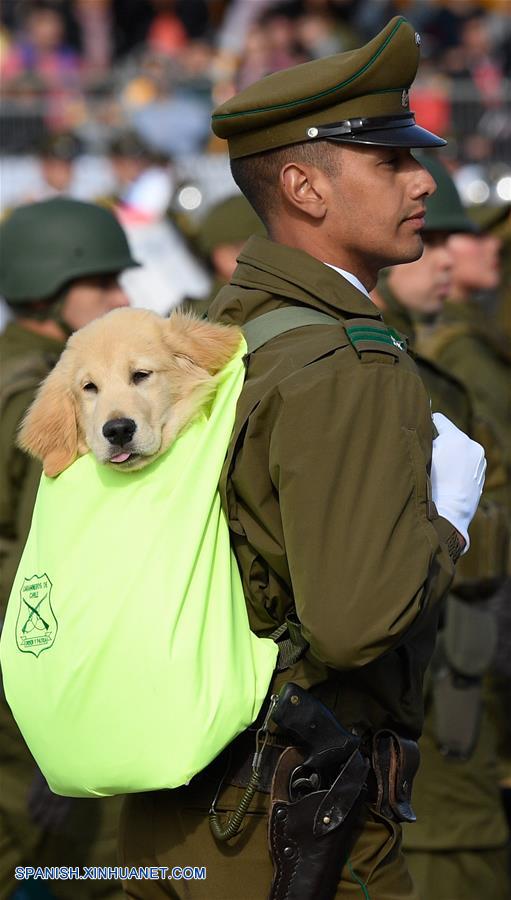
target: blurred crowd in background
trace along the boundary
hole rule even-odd
[[[0,216],[14,206],[63,193],[77,198],[114,203],[123,225],[132,233],[133,252],[145,261],[151,256],[159,262],[151,286],[157,311],[165,311],[189,295],[199,297],[208,293],[209,275],[187,257],[184,242],[210,206],[237,191],[230,175],[224,143],[210,133],[211,109],[265,74],[299,63],[363,45],[397,12],[408,16],[422,36],[421,61],[410,104],[421,124],[449,139],[442,157],[449,164],[465,204],[501,204],[511,201],[511,117],[508,112],[511,80],[511,5],[509,0],[191,0],[4,0],[0,17],[0,126],[2,154],[0,161]],[[179,284],[171,290],[167,276],[180,260]],[[166,229],[147,228],[165,219]],[[136,302],[137,284],[130,287]]]

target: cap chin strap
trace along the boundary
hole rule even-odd
[[[409,112],[407,113],[391,116],[363,118],[359,117],[345,120],[328,125],[313,127],[309,128],[307,133],[310,138],[321,139],[339,136],[354,135],[368,131],[372,131],[394,129],[405,127],[416,126],[415,115]]]

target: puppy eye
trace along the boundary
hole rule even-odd
[[[139,370],[141,371],[136,371],[132,373],[131,379],[133,384],[137,385],[141,382],[148,378],[153,372],[147,371],[143,371]]]
[[[83,385],[83,390],[87,392],[93,393],[97,393],[98,390],[96,385],[92,382],[88,382]]]

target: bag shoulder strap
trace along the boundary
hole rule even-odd
[[[297,307],[283,307],[268,312],[246,323],[242,328],[247,345],[247,353],[251,354],[268,342],[279,335],[295,329],[310,325],[340,324],[338,320],[334,317],[314,309]],[[308,643],[301,633],[301,625],[293,609],[283,623],[269,635],[270,639],[274,640],[278,647],[278,656],[275,671],[280,672],[289,668],[297,662],[309,647]]]
[[[254,352],[275,337],[292,330],[314,324],[341,324],[339,320],[332,316],[314,309],[303,307],[282,307],[268,312],[244,324],[242,329],[247,345],[249,354]]]

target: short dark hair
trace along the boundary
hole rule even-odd
[[[339,171],[339,156],[336,152],[337,145],[327,141],[310,141],[312,142],[299,143],[231,160],[230,163],[233,179],[251,204],[267,228],[268,226],[268,217],[276,206],[276,190],[279,174],[283,166],[292,162],[302,162],[316,167],[331,177]]]

